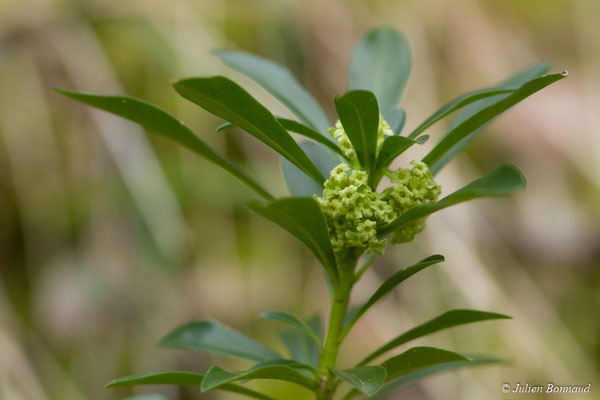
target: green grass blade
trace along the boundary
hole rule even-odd
[[[278,123],[273,115],[247,92],[237,84],[226,78],[218,76],[209,78],[192,78],[176,81],[173,85],[175,89],[180,95],[215,115],[220,117],[236,125],[257,138],[286,158],[322,186],[325,179],[322,175],[286,130]]]
[[[242,169],[220,154],[195,135],[184,123],[159,107],[138,99],[122,96],[106,96],[59,90],[55,90],[56,92],[137,123],[146,128],[162,135],[176,142],[227,171],[267,200],[272,200],[273,196]]]
[[[407,82],[411,66],[409,46],[404,36],[392,28],[382,27],[371,31],[364,35],[359,42],[352,57],[349,72],[349,90],[362,89],[372,91],[376,96],[379,102],[382,115],[385,115],[397,106]]]
[[[304,123],[321,132],[326,132],[330,125],[328,118],[317,102],[300,84],[288,69],[279,64],[252,54],[236,51],[218,50],[213,53],[226,65],[240,72],[255,81],[283,104]]]

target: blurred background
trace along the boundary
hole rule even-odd
[[[236,395],[202,394],[196,388],[146,387],[107,390],[102,387],[114,377],[153,370],[186,369],[203,372],[213,363],[235,370],[249,366],[221,358],[155,347],[155,343],[175,326],[194,318],[215,318],[280,350],[275,323],[257,320],[261,310],[280,310],[304,317],[327,308],[327,294],[318,265],[292,237],[248,211],[244,204],[255,195],[217,168],[161,137],[147,135],[135,125],[53,94],[51,88],[131,95],[156,103],[185,120],[203,139],[246,167],[277,195],[287,194],[277,155],[241,130],[215,134],[219,120],[176,96],[169,83],[172,78],[221,74],[238,81],[277,115],[290,114],[255,84],[220,64],[209,52],[216,48],[244,49],[288,65],[334,119],[332,96],[346,91],[346,67],[357,39],[367,30],[385,23],[405,32],[412,46],[413,70],[402,104],[408,113],[407,130],[414,127],[437,108],[459,94],[498,83],[519,70],[537,62],[552,61],[554,71],[569,70],[569,78],[546,88],[507,113],[438,175],[446,195],[506,160],[518,164],[528,178],[528,189],[511,198],[478,201],[448,209],[428,219],[428,229],[415,242],[391,249],[370,269],[354,293],[353,304],[365,299],[391,273],[433,253],[445,254],[447,262],[418,275],[367,314],[347,339],[340,362],[345,367],[399,332],[451,308],[473,308],[510,314],[514,320],[480,323],[436,334],[417,342],[472,353],[491,353],[514,360],[511,365],[482,367],[431,377],[389,399],[505,399],[522,397],[500,393],[501,383],[592,385],[590,395],[521,395],[527,398],[600,398],[600,2],[592,0],[423,1],[291,0],[170,0],[0,0],[0,400],[46,400],[121,399],[155,392],[170,399],[235,399]],[[310,399],[304,390],[282,384],[251,383],[282,399]],[[447,119],[429,130],[434,139],[443,134]]]

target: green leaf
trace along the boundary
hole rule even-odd
[[[203,374],[181,371],[162,371],[158,372],[152,372],[132,375],[116,379],[107,384],[106,388],[126,386],[151,385],[168,385],[191,386],[200,386],[204,378]],[[226,384],[218,388],[218,390],[226,391],[245,395],[252,398],[267,400],[274,400],[270,397],[238,385],[232,384]]]
[[[550,68],[550,63],[540,63],[521,71],[498,85],[494,88],[499,89],[516,90],[527,82],[548,72]],[[446,135],[456,127],[478,112],[502,99],[506,98],[509,95],[500,95],[480,100],[465,107],[450,124],[445,134]],[[493,119],[468,135],[458,143],[433,165],[430,169],[434,175],[450,160],[465,147],[482,131],[495,120]]]
[[[458,309],[446,312],[433,319],[415,327],[391,340],[364,359],[360,364],[365,364],[382,354],[407,342],[430,334],[435,332],[457,326],[482,321],[498,319],[510,319],[511,317],[501,314],[496,313],[465,309]]]
[[[209,78],[192,78],[176,81],[173,85],[175,89],[180,95],[215,115],[233,123],[260,140],[289,160],[318,183],[322,185],[325,179],[314,165],[285,129],[279,124],[268,110],[241,87],[227,78],[218,76]]]
[[[337,277],[337,264],[330,240],[326,221],[316,200],[312,198],[302,197],[294,197],[276,200],[264,206],[255,200],[248,203],[249,208],[265,218],[277,224],[290,233],[307,246],[313,253],[321,263],[332,280],[336,283]]]
[[[335,107],[341,123],[357,155],[358,160],[363,167],[370,171],[375,161],[379,121],[379,111],[377,101],[374,94],[365,90],[356,90],[348,92],[342,96],[334,99]]]
[[[199,138],[182,122],[164,110],[151,104],[135,98],[120,96],[104,96],[59,90],[55,90],[56,92],[95,107],[117,115],[137,123],[146,128],[162,135],[178,143],[222,168],[245,184],[267,200],[273,199],[272,195],[244,171],[225,157],[221,155]]]
[[[296,317],[287,313],[283,312],[277,312],[274,311],[270,312],[264,312],[260,315],[260,319],[277,321],[286,323],[295,327],[304,333],[314,341],[317,345],[321,346],[321,341],[317,335],[307,324]]]
[[[524,188],[525,184],[525,178],[517,167],[509,163],[505,163],[459,190],[443,198],[439,202],[420,205],[409,209],[392,222],[382,227],[379,231],[380,235],[385,235],[410,223],[424,218],[433,213],[453,205],[461,203],[470,200],[483,197],[494,197],[505,196]]]
[[[411,372],[436,365],[455,362],[470,361],[470,359],[461,354],[432,347],[421,346],[412,348],[399,355],[393,357],[385,361],[381,364],[387,371],[387,379],[388,381]]]
[[[383,169],[388,167],[395,159],[414,144],[423,144],[429,139],[429,135],[423,135],[415,140],[404,136],[389,136],[385,138],[378,154],[374,170],[370,177],[370,186],[374,187],[379,181],[383,175]]]
[[[406,112],[402,109],[393,109],[384,116],[384,118],[388,124],[395,135],[400,135],[401,132],[405,124],[406,120]]]
[[[292,358],[300,363],[307,364],[315,368],[318,368],[320,357],[320,346],[313,341],[313,339],[302,331],[294,329],[295,330],[287,330],[280,332],[280,336]],[[320,314],[316,314],[306,322],[312,331],[316,333],[317,337],[322,338],[322,322]]]
[[[246,359],[253,361],[262,361],[272,359],[278,359],[282,357],[262,344],[247,336],[241,333],[212,320],[201,320],[188,323],[176,329],[170,333],[159,342],[159,346],[166,347],[186,349],[229,356]]]
[[[303,375],[293,367],[300,364],[285,360],[274,360],[273,362],[264,364],[259,364],[246,371],[229,372],[217,366],[213,366],[208,370],[204,379],[201,385],[202,392],[210,390],[232,382],[243,380],[262,379],[268,379],[288,381],[305,387],[313,391],[316,386],[315,382]]]
[[[472,367],[481,365],[503,363],[505,360],[493,357],[467,354],[462,354],[468,357],[471,361],[460,361],[449,363],[441,364],[411,372],[393,380],[385,386],[375,395],[368,397],[368,400],[380,399],[387,395],[395,392],[401,388],[423,378],[442,372],[467,367]]]
[[[519,102],[547,86],[559,80],[563,79],[566,75],[560,73],[541,76],[528,82],[504,98],[479,111],[464,121],[447,133],[433,149],[422,160],[437,172],[440,168],[435,164],[441,160],[444,155],[461,142],[467,136]]]
[[[284,118],[276,117],[276,120],[288,131],[296,133],[313,140],[327,147],[336,153],[345,158],[345,156],[332,137],[326,136],[316,131],[311,128],[296,121]],[[216,132],[218,132],[235,127],[237,126],[229,122],[226,122],[217,127]]]
[[[214,53],[223,63],[249,77],[260,85],[282,103],[304,123],[319,131],[326,132],[330,125],[329,120],[319,105],[314,99],[298,82],[288,69],[279,64],[251,54],[235,51],[219,50]]]
[[[322,197],[323,189],[304,173],[283,157],[282,162],[282,168],[287,186],[292,196],[303,197],[301,196],[311,197],[316,194],[317,196]],[[338,157],[327,149],[314,142],[302,141],[299,145],[324,176],[329,176],[331,170],[342,162]]]
[[[411,65],[409,48],[406,40],[402,34],[389,27],[382,27],[369,32],[361,38],[354,52],[349,69],[349,89],[364,89],[374,92],[380,104],[381,113],[385,115],[393,109],[399,102],[410,72]]]
[[[331,150],[343,157],[345,157],[334,138],[330,136],[326,136],[309,127],[298,122],[293,120],[282,118],[277,118],[277,120],[286,130],[302,135],[319,143],[327,147]]]
[[[499,89],[493,88],[489,88],[487,89],[482,89],[473,91],[459,96],[443,106],[429,117],[407,136],[410,138],[415,138],[422,132],[438,121],[451,113],[476,101],[498,95],[500,95],[514,92],[514,90]]]
[[[444,256],[440,255],[432,255],[405,269],[398,271],[385,281],[369,299],[366,303],[359,308],[353,315],[351,320],[346,325],[341,335],[342,340],[353,326],[366,311],[401,283],[413,275],[430,266],[440,263],[444,261]],[[366,364],[366,362],[362,362],[360,365]]]
[[[387,375],[387,370],[382,366],[363,366],[344,370],[330,369],[331,371],[343,381],[349,384],[361,392],[370,395],[375,394],[382,386],[385,383]]]

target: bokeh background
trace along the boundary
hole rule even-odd
[[[172,399],[235,399],[235,395],[205,394],[194,388],[147,387],[105,390],[102,386],[115,377],[162,368],[205,371],[212,362],[233,369],[247,366],[216,357],[154,347],[160,337],[179,324],[194,318],[216,318],[281,350],[273,322],[257,320],[262,310],[282,310],[306,317],[328,305],[319,267],[295,239],[245,209],[245,202],[254,195],[216,167],[160,137],[146,135],[138,126],[82,106],[50,91],[53,87],[104,93],[126,93],[158,104],[184,119],[202,138],[246,167],[278,195],[287,194],[276,154],[241,131],[214,134],[221,121],[176,96],[169,80],[178,77],[223,74],[244,85],[276,114],[289,115],[284,108],[248,79],[227,69],[209,53],[214,48],[243,49],[287,64],[334,118],[332,96],[346,91],[346,67],[358,37],[370,28],[386,23],[405,32],[412,46],[413,70],[402,104],[407,111],[409,130],[444,103],[462,92],[493,85],[534,62],[553,61],[553,71],[569,70],[569,78],[543,90],[504,115],[438,176],[446,194],[506,160],[521,166],[528,179],[528,189],[511,198],[479,201],[449,209],[429,218],[428,230],[413,243],[392,249],[370,269],[356,291],[353,302],[363,300],[392,272],[434,252],[446,255],[446,263],[417,275],[375,308],[356,327],[343,348],[342,365],[348,365],[399,332],[451,308],[474,308],[511,314],[515,320],[481,323],[440,333],[418,342],[465,352],[487,352],[514,360],[511,365],[483,367],[432,377],[390,399],[510,399],[499,390],[501,383],[592,385],[591,394],[571,398],[600,399],[600,2],[592,0],[506,0],[502,1],[212,0],[0,0],[0,400],[50,400],[119,399],[155,392]],[[305,399],[307,393],[284,384],[252,383],[283,399]],[[447,119],[428,132],[436,139],[443,132]],[[529,399],[571,397],[522,395]]]

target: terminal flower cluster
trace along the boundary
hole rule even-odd
[[[408,209],[421,204],[436,201],[441,191],[440,186],[436,184],[427,165],[420,161],[411,161],[411,168],[400,168],[388,174],[392,185],[379,193],[368,186],[368,173],[362,169],[350,167],[347,163],[341,163],[332,170],[328,179],[325,183],[322,197],[316,197],[322,209],[327,221],[334,250],[338,256],[342,256],[352,248],[362,250],[368,253],[374,252],[382,254],[388,239],[378,237],[377,229],[394,220]],[[425,226],[422,220],[397,229],[392,238],[393,244],[411,241]],[[350,159],[355,155],[349,140],[339,121],[330,131]],[[380,118],[378,150],[385,135],[392,134],[388,124]]]
[[[338,120],[335,125],[329,129],[329,133],[334,137],[343,153],[353,164],[357,162],[356,153],[340,121]],[[386,136],[392,136],[393,132],[388,124],[380,114],[378,133],[377,148],[379,150]]]

